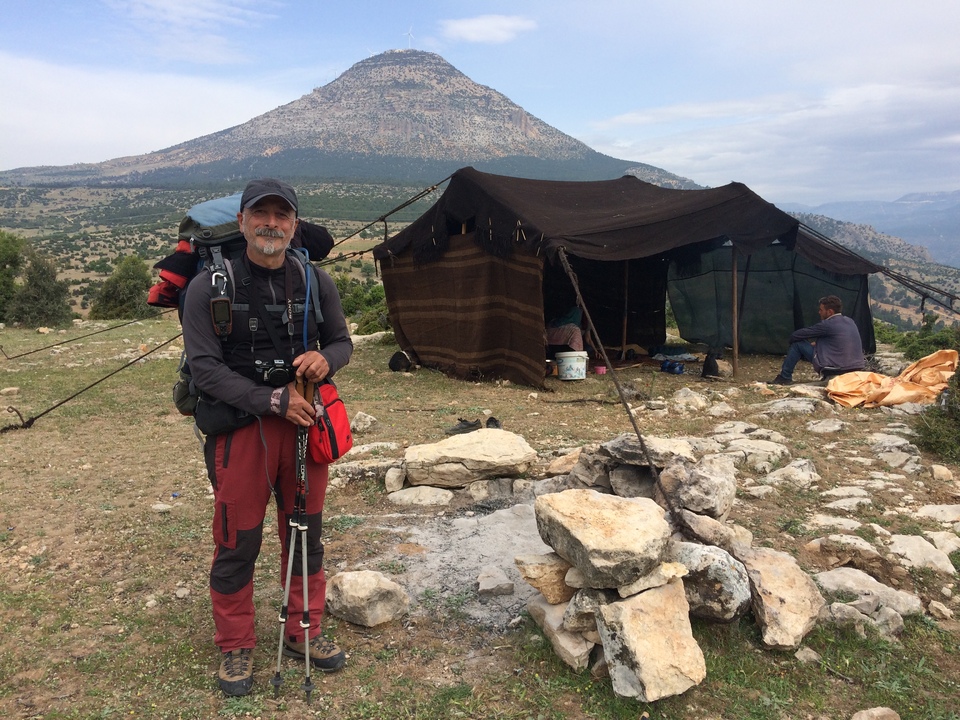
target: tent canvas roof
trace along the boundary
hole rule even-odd
[[[659,187],[629,176],[607,181],[566,182],[529,179],[487,174],[468,167],[455,172],[441,198],[418,221],[374,249],[378,259],[402,253],[413,243],[414,256],[429,262],[434,249],[444,246],[450,235],[460,234],[464,225],[476,230],[479,239],[489,252],[504,251],[518,243],[551,256],[562,246],[567,253],[586,259],[610,261],[648,257],[696,243],[729,241],[745,256],[779,239],[821,268],[842,273],[873,273],[881,268],[846,250],[821,241],[812,233],[801,230],[798,237],[799,222],[738,182],[712,189],[680,190]]]
[[[848,300],[867,343],[873,342],[865,275],[881,268],[812,231],[740,183],[705,190],[674,190],[652,185],[630,176],[608,181],[576,182],[535,180],[487,174],[468,167],[457,171],[436,203],[412,224],[373,249],[380,264],[391,322],[400,346],[423,363],[465,377],[498,376],[533,385],[542,385],[545,321],[571,304],[572,285],[554,261],[562,248],[581,281],[585,302],[604,345],[647,349],[665,341],[665,296],[686,304],[686,316],[676,315],[683,338],[719,347],[735,345],[744,351],[780,345],[816,311],[816,297],[835,293]],[[746,259],[737,270],[739,283],[748,292],[739,308],[751,338],[731,337],[730,281],[730,244]]]

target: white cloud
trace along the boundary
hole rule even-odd
[[[537,22],[521,16],[493,15],[484,15],[476,17],[454,20],[440,20],[442,36],[447,40],[477,43],[502,44],[513,40],[523,32],[535,30],[537,26]]]
[[[280,8],[280,3],[268,0],[103,0],[121,22],[128,23],[137,40],[137,50],[159,58],[187,60],[192,63],[215,65],[227,65],[248,62],[253,54],[251,46],[243,44],[237,37],[237,30],[255,28],[275,21],[281,16],[269,10]],[[261,40],[275,45],[281,41],[269,36]]]
[[[47,164],[58,165],[81,162],[97,162],[117,157],[154,151],[244,122],[290,100],[277,94],[281,90],[174,74],[140,74],[132,72],[64,66],[20,57],[0,51],[0,95],[14,99],[0,116],[0,134],[5,140],[0,147],[0,169]]]
[[[960,116],[960,88],[935,84],[903,86],[878,83],[824,90],[820,95],[780,94],[712,103],[687,103],[638,110],[598,121],[579,138],[601,152],[662,167],[712,187],[735,180],[744,182],[771,199],[816,203],[847,198],[892,200],[910,190],[954,190],[958,149],[956,118]],[[864,188],[870,186],[871,198],[864,198]]]

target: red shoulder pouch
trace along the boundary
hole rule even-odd
[[[353,440],[346,409],[338,393],[336,386],[331,382],[325,381],[318,386],[322,407],[315,424],[308,429],[308,447],[314,462],[328,464],[337,460],[353,447]]]

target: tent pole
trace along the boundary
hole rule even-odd
[[[624,263],[623,293],[624,295],[623,318],[622,324],[621,361],[626,360],[627,351],[626,347],[627,343],[627,332],[629,305],[628,299],[629,275],[629,258]]]
[[[734,379],[738,377],[739,363],[739,335],[738,331],[739,321],[738,316],[737,281],[738,277],[737,258],[737,250],[735,246],[731,244],[732,260],[732,275],[731,279],[732,295],[731,301],[732,317],[732,347],[733,355],[732,359],[733,375]]]

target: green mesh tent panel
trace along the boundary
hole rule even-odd
[[[787,350],[787,340],[794,329],[818,323],[818,299],[826,295],[838,295],[843,302],[845,314],[854,319],[860,331],[865,353],[875,352],[875,342],[868,302],[866,275],[842,275],[823,270],[779,243],[737,258],[740,352],[782,354]],[[667,282],[668,294],[682,339],[716,348],[732,347],[731,302],[732,248],[726,246],[685,256],[670,263]]]

